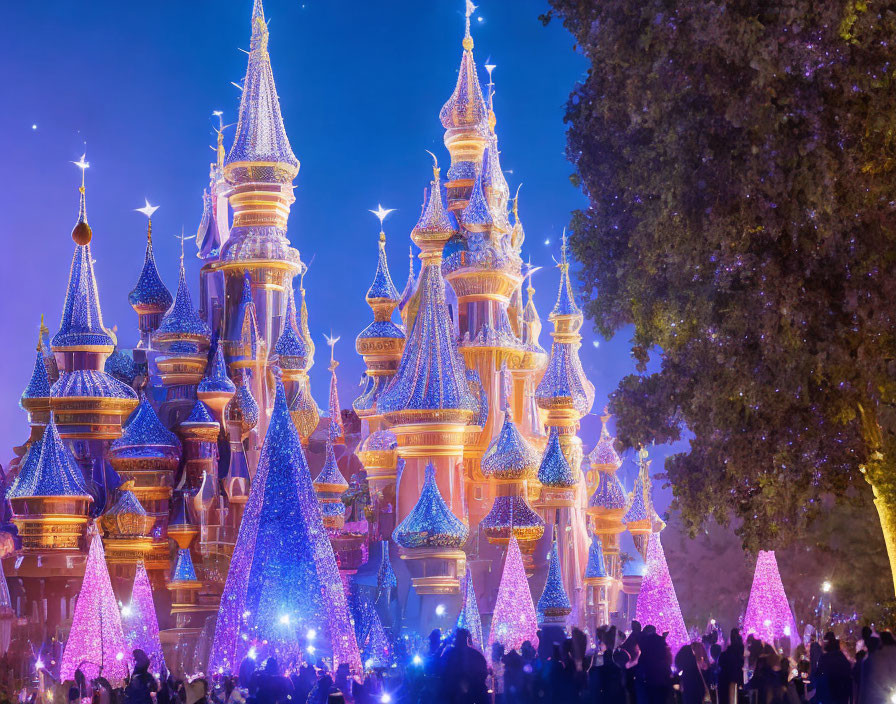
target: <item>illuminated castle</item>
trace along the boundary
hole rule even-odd
[[[484,95],[474,58],[469,3],[457,84],[439,114],[451,163],[444,176],[436,161],[421,215],[409,236],[422,266],[399,292],[388,270],[383,208],[378,235],[370,238],[373,280],[365,295],[374,319],[357,336],[354,347],[366,364],[365,385],[347,413],[338,401],[334,339],[330,338],[330,392],[322,412],[311,395],[308,377],[315,358],[303,278],[307,269],[286,233],[298,164],[283,124],[268,51],[269,36],[261,1],[254,0],[247,70],[232,145],[226,150],[221,124],[196,243],[202,265],[195,302],[181,256],[179,281],[173,296],[158,274],[152,242],[152,205],[140,209],[149,219],[142,269],[128,299],[137,315],[138,345],[125,351],[104,324],[90,246],[84,157],[74,252],[59,332],[51,339],[41,325],[33,373],[21,400],[32,430],[10,467],[6,496],[19,550],[2,568],[19,587],[16,610],[64,640],[85,568],[89,524],[98,527],[115,593],[124,600],[142,563],[154,591],[166,663],[181,671],[236,668],[247,655],[325,652],[357,669],[369,634],[406,627],[426,633],[444,613],[477,607],[492,614],[507,546],[517,546],[544,623],[593,628],[612,619],[633,581],[626,582],[619,537],[628,528],[643,552],[648,534],[663,529],[652,505],[646,453],[641,456],[635,490],[628,496],[616,474],[621,464],[604,416],[600,438],[587,458],[579,434],[581,419],[592,410],[595,392],[579,361],[583,315],[573,296],[564,236],[549,350],[542,347],[531,268],[523,265],[524,228],[500,164],[492,68]],[[324,457],[312,478],[306,452]]]

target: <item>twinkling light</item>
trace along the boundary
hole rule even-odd
[[[514,649],[518,650],[527,639],[535,647],[538,643],[536,614],[521,555],[516,538],[511,536],[496,600],[488,640],[488,650],[496,642],[500,642],[506,650]]]
[[[778,568],[774,551],[760,551],[758,555],[749,599],[743,622],[745,634],[753,634],[764,641],[771,643],[787,634],[785,628],[791,633],[796,633],[796,625],[785,592]]]
[[[102,541],[96,532],[92,538],[82,583],[75,607],[72,625],[64,650],[60,667],[61,680],[74,680],[76,670],[80,669],[89,682],[101,674],[115,687],[122,686],[129,670],[130,660],[128,645],[123,631],[119,609],[107,569]],[[129,653],[119,659],[118,653]]]
[[[637,601],[635,618],[644,626],[649,625],[655,626],[658,633],[668,632],[667,642],[674,653],[689,641],[687,633],[660,539],[659,533],[651,533],[648,540],[647,557],[647,569],[642,581]]]
[[[130,604],[122,610],[124,632],[130,646],[129,652],[135,649],[141,649],[149,656],[152,670],[158,673],[164,665],[164,657],[159,636],[159,628],[153,600],[152,590],[144,564],[141,562],[137,564]]]
[[[237,539],[222,598],[210,662],[211,667],[234,671],[251,644],[260,656],[277,655],[281,660],[299,654],[301,641],[310,627],[326,637],[317,647],[332,649],[335,667],[344,662],[360,671],[361,662],[341,580],[328,536],[325,529],[298,433],[288,411],[283,384],[278,381],[272,415]],[[280,623],[284,614],[288,617],[288,623]],[[249,617],[240,617],[247,610]]]
[[[473,646],[479,648],[483,647],[483,637],[481,617],[479,611],[470,566],[467,565],[465,577],[462,586],[462,606],[457,621],[456,628],[466,630],[470,633]]]

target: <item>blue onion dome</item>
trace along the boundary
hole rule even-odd
[[[477,410],[475,415],[470,422],[470,425],[482,428],[486,425],[489,413],[489,401],[479,374],[477,370],[468,368],[465,373],[471,393],[475,398],[477,405]]]
[[[631,558],[624,562],[622,569],[622,577],[642,577],[646,573],[647,567],[646,563],[641,555],[637,550],[634,554],[629,556]]]
[[[227,368],[224,359],[222,341],[219,340],[214,353],[211,364],[207,367],[205,376],[198,385],[197,390],[198,394],[213,393],[221,393],[232,394],[236,392],[236,387],[232,380],[228,377]]]
[[[340,471],[338,465],[335,455],[332,440],[328,432],[327,436],[325,462],[321,471],[312,484],[316,491],[334,492],[346,490],[349,485]]]
[[[209,407],[202,401],[198,400],[192,409],[188,417],[180,423],[180,426],[188,428],[193,427],[208,427],[217,426],[218,422],[214,418],[210,411]]]
[[[482,170],[475,179],[469,201],[461,213],[460,220],[466,230],[470,232],[488,232],[494,226],[494,220],[487,200],[483,191],[482,176]],[[487,159],[487,150],[484,159]]]
[[[44,435],[40,444],[40,453],[35,462],[30,450],[29,456],[23,463],[16,481],[8,494],[8,498],[55,497],[92,498],[86,487],[82,471],[70,449],[61,440],[53,413],[44,431]]]
[[[189,548],[181,548],[178,552],[171,583],[187,582],[193,582],[198,581]]]
[[[171,340],[191,341],[199,343],[208,343],[211,336],[210,328],[193,307],[191,295],[187,284],[183,260],[181,260],[179,283],[174,302],[163,318],[159,327],[153,334],[153,340],[160,342]]]
[[[138,314],[157,314],[166,312],[170,307],[173,301],[172,295],[165,286],[159,274],[154,256],[151,232],[151,221],[150,221],[147,238],[144,265],[134,289],[129,293],[128,300],[130,304]]]
[[[235,393],[225,410],[226,421],[240,424],[241,435],[244,435],[256,427],[259,419],[259,408],[248,384],[243,381],[237,385]]]
[[[552,426],[543,458],[537,476],[540,483],[545,486],[560,488],[570,488],[576,486],[578,479],[563,452],[560,441],[558,427]]]
[[[561,276],[557,301],[549,316],[551,320],[557,317],[563,316],[570,317],[582,317],[582,312],[575,302],[569,275],[569,265],[567,255],[567,244],[565,232],[562,239],[560,268]]]
[[[281,115],[279,99],[275,85],[268,50],[269,34],[261,2],[256,0],[253,8],[251,41],[246,75],[243,84],[237,124],[234,140],[225,160],[225,172],[227,180],[232,183],[247,181],[283,183],[291,182],[299,171],[299,163],[291,148]]]
[[[623,487],[618,477],[614,474],[604,471],[598,471],[599,478],[597,486],[589,499],[588,508],[593,509],[618,510],[626,508],[627,501]]]
[[[102,398],[136,400],[138,395],[132,388],[110,375],[102,371],[86,369],[62,373],[57,381],[51,388],[51,396],[59,398]]]
[[[475,397],[471,394],[465,373],[466,367],[459,353],[446,302],[445,283],[438,264],[427,264],[423,269],[420,282],[421,296],[420,305],[396,372],[390,384],[379,397],[378,410],[389,417],[391,422],[413,422],[433,418],[432,411],[438,411],[439,420],[468,423],[478,410]]]
[[[402,522],[395,528],[393,539],[401,546],[407,549],[444,547],[449,548],[460,548],[466,541],[469,531],[467,525],[451,511],[443,499],[436,482],[434,465],[430,462],[426,467],[424,484],[417,502]]]
[[[493,476],[499,479],[527,479],[534,478],[539,467],[540,459],[538,451],[525,439],[516,426],[508,412],[505,416],[503,425],[498,435],[489,446],[483,456],[481,463],[482,473],[488,477]]]
[[[296,323],[294,293],[290,285],[287,292],[287,306],[283,329],[274,347],[274,352],[278,356],[279,366],[286,370],[303,370],[307,364],[308,350],[305,341],[299,333]]]
[[[552,617],[567,616],[572,610],[572,605],[563,585],[561,568],[556,539],[552,543],[547,577],[543,592],[536,605],[536,611],[543,616]]]
[[[477,129],[484,132],[487,128],[488,110],[481,88],[472,52],[473,42],[468,31],[463,42],[464,48],[458,73],[457,83],[451,96],[441,109],[439,115],[441,123],[446,130],[457,129]]]
[[[362,442],[361,449],[362,452],[387,452],[397,450],[397,440],[395,434],[390,430],[386,429],[382,429],[373,432]]]
[[[610,468],[614,471],[620,467],[622,463],[621,459],[615,448],[614,438],[610,434],[607,427],[607,423],[610,417],[606,412],[602,417],[602,426],[598,442],[588,456],[589,464],[593,467],[598,469],[605,468]]]
[[[423,211],[411,234],[412,241],[420,248],[426,250],[435,244],[443,244],[456,232],[456,228],[450,216],[444,208],[441,191],[438,165],[433,168],[434,176]]]
[[[144,397],[128,418],[121,435],[110,444],[110,460],[116,468],[126,462],[131,465],[133,461],[141,466],[133,468],[169,469],[177,469],[181,451],[181,443],[177,436],[163,425],[151,403]]]
[[[123,352],[116,346],[111,355],[107,357],[104,363],[104,371],[119,381],[129,386],[133,385],[138,373],[137,365],[131,356]]]
[[[38,349],[36,353],[36,358],[31,377],[27,386],[22,394],[22,400],[25,401],[32,399],[45,399],[50,397],[51,393],[48,375],[42,352]]]
[[[591,579],[600,579],[608,577],[608,574],[603,553],[602,542],[599,535],[591,534],[591,543],[589,548],[587,564],[584,576],[586,580]]]
[[[400,299],[399,294],[393,282],[389,271],[385,249],[386,235],[381,231],[379,241],[377,265],[373,282],[367,292],[366,297],[367,302],[370,303],[377,301],[388,301],[398,303]]]
[[[361,340],[382,338],[405,339],[405,331],[390,320],[384,321],[374,321],[364,328],[359,334],[356,339]]]
[[[535,397],[540,407],[545,408],[570,406],[582,415],[588,414],[593,404],[593,387],[586,377],[574,343],[559,342],[555,341],[552,346],[547,368],[536,389]]]
[[[627,524],[649,520],[645,499],[644,485],[640,474],[635,483],[632,501],[628,509],[623,518],[623,522]]]

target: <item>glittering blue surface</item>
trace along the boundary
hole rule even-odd
[[[474,183],[469,200],[461,215],[461,221],[466,229],[476,231],[483,231],[491,227],[494,223],[490,208],[483,190],[482,177],[481,170]]]
[[[582,316],[582,312],[575,301],[568,269],[568,264],[565,239],[561,251],[561,278],[558,293],[558,297],[554,307],[551,312],[551,316],[561,315],[566,316]]]
[[[373,321],[360,332],[356,339],[368,339],[385,338],[400,339],[405,337],[404,330],[390,320],[386,321]]]
[[[380,563],[377,574],[377,588],[379,592],[386,590],[391,590],[397,588],[398,584],[397,578],[391,564],[389,545],[389,541],[385,540],[381,542],[381,556]]]
[[[518,495],[511,496],[496,496],[491,509],[481,522],[481,526],[486,529],[486,533],[496,537],[509,538],[511,528],[535,528],[539,526],[544,526],[544,521],[529,504],[525,497]]]
[[[433,179],[425,207],[412,232],[412,239],[439,237],[447,239],[456,229],[450,215],[444,208],[439,180]]]
[[[254,644],[260,657],[295,654],[308,629],[313,628],[326,636],[338,662],[361,665],[344,592],[298,433],[288,411],[283,385],[278,380],[273,411],[234,550],[221,602],[210,666],[235,671],[250,644]]]
[[[535,395],[536,399],[556,399],[569,398],[575,410],[584,415],[589,412],[593,403],[593,389],[590,385],[585,375],[576,349],[573,343],[565,343],[553,342],[547,369],[537,387]]]
[[[76,398],[82,397],[136,399],[136,392],[130,387],[105,372],[94,370],[78,370],[62,373],[57,381],[51,388],[51,395],[55,397]]]
[[[162,281],[155,262],[151,237],[147,241],[143,268],[135,286],[128,296],[128,301],[133,307],[137,307],[158,312],[166,312],[171,305],[173,300],[171,294]]]
[[[132,384],[137,374],[137,367],[132,357],[116,347],[116,348],[106,360],[104,364],[104,371],[125,384],[130,385]]]
[[[206,404],[201,401],[197,401],[194,405],[189,415],[180,425],[216,425],[217,423]]]
[[[177,558],[172,580],[173,582],[196,581],[197,579],[190,551],[191,550],[185,548],[178,550]]]
[[[22,394],[22,398],[26,399],[45,398],[50,397],[50,386],[45,363],[42,352],[37,350],[35,363],[30,380],[26,388]]]
[[[566,458],[561,447],[557,426],[551,426],[549,438],[541,464],[538,470],[538,479],[544,486],[564,488],[574,487],[577,482],[576,475]]]
[[[237,405],[242,416],[243,422],[248,428],[252,428],[257,425],[259,417],[259,408],[248,384],[242,382],[238,387],[231,403]]]
[[[409,257],[409,274],[399,302],[398,309],[400,312],[404,310],[416,290],[417,282],[417,278],[415,274],[414,265],[413,247],[411,247]]]
[[[446,547],[457,548],[463,545],[468,535],[468,528],[449,508],[442,497],[435,478],[435,467],[429,462],[425,471],[425,481],[417,502],[402,522],[395,529],[392,539],[404,548],[437,547]]]
[[[381,238],[378,249],[377,264],[373,281],[366,295],[366,299],[380,299],[393,301],[397,303],[399,300],[399,294],[392,280],[388,267],[387,258],[385,248],[385,238]]]
[[[609,509],[618,509],[625,508],[627,501],[622,483],[617,476],[604,471],[600,471],[598,484],[591,496],[588,503],[589,507]]]
[[[470,567],[468,564],[462,586],[462,606],[456,624],[456,629],[465,629],[470,633],[472,642],[477,648],[482,648],[484,644],[481,617],[479,611]]]
[[[476,127],[484,131],[487,114],[487,109],[478,77],[475,61],[471,50],[464,50],[461,59],[457,82],[453,93],[440,111],[440,121],[445,129],[469,127]]]
[[[99,346],[113,346],[113,341],[103,324],[97,284],[94,273],[90,244],[76,246],[72,261],[60,328],[52,342],[53,348]]]
[[[283,329],[274,347],[274,352],[279,356],[280,366],[284,369],[302,369],[307,361],[308,350],[305,342],[299,334],[296,322],[294,299],[294,294],[290,285],[287,295],[287,309]]]
[[[536,605],[536,609],[539,614],[543,614],[550,609],[571,611],[571,603],[563,585],[562,575],[556,539],[552,544],[550,556],[548,573],[544,589]]]
[[[591,578],[604,578],[608,576],[603,553],[602,542],[599,536],[592,534],[588,555],[588,559],[584,576],[586,579]]]
[[[333,444],[330,434],[328,434],[326,444],[325,462],[323,468],[314,481],[314,485],[333,485],[348,488],[348,483],[340,471],[337,462],[334,451]]]
[[[539,464],[540,457],[538,452],[522,435],[508,413],[505,417],[501,430],[498,435],[491,443],[483,456],[481,464],[482,471],[485,476],[494,476],[501,479],[523,479],[534,478]]]
[[[110,448],[114,456],[132,458],[176,457],[180,454],[181,444],[177,436],[162,424],[154,408],[147,399],[143,399],[128,418],[121,436],[113,441]]]
[[[207,367],[205,376],[200,382],[197,389],[198,392],[214,392],[235,393],[236,387],[227,374],[227,368],[224,359],[223,350],[223,346],[219,341],[211,362]]]
[[[163,318],[155,335],[175,335],[182,334],[209,338],[211,334],[210,328],[194,309],[190,292],[187,284],[183,262],[181,262],[179,282],[174,302]]]
[[[90,497],[85,484],[82,472],[71,452],[61,439],[53,416],[46,427],[40,446],[39,456],[32,454],[24,461],[17,480],[11,488],[8,497],[13,498],[43,496]]]
[[[291,149],[281,115],[279,99],[275,85],[267,47],[269,36],[261,2],[256,0],[252,16],[252,32],[247,70],[244,81],[237,125],[233,143],[225,161],[225,165],[241,162],[271,162],[287,165],[295,172],[300,164]]]
[[[646,520],[648,516],[645,503],[643,482],[640,474],[635,483],[633,492],[634,496],[631,504],[623,518],[623,522],[627,523]]]
[[[370,434],[364,441],[361,448],[362,451],[390,451],[397,449],[397,440],[395,435],[391,430],[383,429]]]

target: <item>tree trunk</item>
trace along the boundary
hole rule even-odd
[[[889,435],[885,437],[878,420],[873,404],[859,404],[858,408],[863,430],[863,435],[871,450],[868,462],[861,467],[866,479],[872,487],[875,505],[877,509],[888,555],[895,594],[896,594],[896,461],[896,439]]]
[[[888,554],[894,585],[894,593],[896,593],[896,493],[893,489],[892,482],[885,482],[880,486],[869,478],[874,495],[874,503],[877,509]]]

